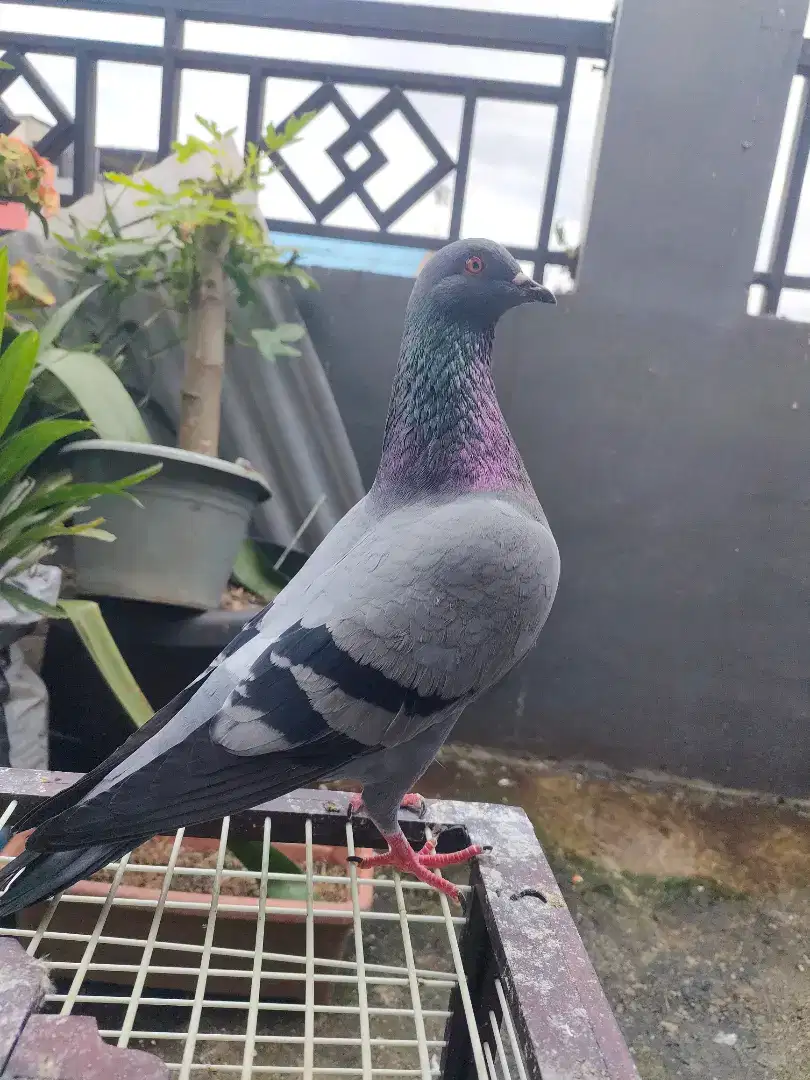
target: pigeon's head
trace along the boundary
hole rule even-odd
[[[443,311],[450,317],[493,324],[509,309],[528,302],[557,303],[553,293],[523,272],[518,262],[503,246],[486,239],[456,241],[437,251],[424,266],[417,279],[409,304],[410,310],[426,305],[434,312]]]

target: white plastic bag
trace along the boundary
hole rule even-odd
[[[37,614],[18,610],[0,598],[0,766],[34,769],[48,769],[48,699],[46,687],[40,678],[29,666],[17,641],[31,631],[41,617]],[[54,566],[36,566],[15,578],[13,582],[49,605],[57,603],[61,582],[61,570]]]
[[[42,769],[48,768],[48,697],[46,688],[41,678],[27,665],[20,645],[13,644],[0,651],[0,668],[8,686],[8,699],[2,706],[5,716],[11,768]]]

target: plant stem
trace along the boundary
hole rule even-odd
[[[218,455],[223,371],[225,358],[226,314],[226,294],[224,260],[227,249],[227,234],[221,226],[204,226],[195,242],[197,258],[197,282],[192,294],[189,315],[188,337],[186,345],[184,385],[182,393],[179,444],[181,449],[213,456]]]

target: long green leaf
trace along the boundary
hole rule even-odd
[[[69,526],[56,522],[33,526],[16,539],[7,544],[3,549],[1,554],[4,561],[24,556],[32,546],[42,544],[59,537],[79,536],[106,542],[114,542],[116,538],[113,534],[98,527],[104,522],[102,517],[89,522],[83,522]],[[76,513],[85,508],[77,505],[72,511]],[[61,515],[67,515],[69,509],[62,508]]]
[[[81,503],[103,495],[119,495],[138,502],[128,489],[155,475],[163,467],[161,462],[116,481],[77,483],[70,483],[70,473],[61,474],[62,484],[57,484],[52,481],[46,485],[40,485],[29,494],[12,513],[16,514],[27,514],[66,504]],[[9,519],[13,520],[13,514],[9,513]]]
[[[71,515],[88,508],[77,504],[68,504],[63,506],[31,513],[16,513],[8,518],[0,520],[0,565],[4,564],[14,557],[21,556],[33,545],[48,541],[50,537],[48,530],[55,525],[62,526]]]
[[[228,840],[228,850],[239,859],[246,869],[256,872],[261,872],[262,864],[263,846],[261,842],[241,839],[231,836]],[[269,881],[268,886],[268,896],[281,899],[306,900],[307,891],[306,882]],[[269,872],[304,875],[305,870],[276,848],[270,846],[268,868]]]
[[[92,353],[57,349],[53,348],[40,352],[38,363],[59,380],[92,423],[100,438],[135,443],[151,443],[151,438],[134,402],[118,376],[102,358]]]
[[[66,617],[70,619],[76,631],[112,692],[137,727],[143,726],[152,716],[154,711],[141,690],[119,650],[109,630],[97,603],[86,600],[61,600],[60,607]]]
[[[0,581],[0,597],[4,598],[16,609],[54,618],[62,618],[63,614],[59,607],[55,607],[31,595],[24,589],[8,581]]]
[[[0,437],[4,434],[15,415],[25,395],[37,360],[39,338],[36,331],[28,330],[18,334],[0,356]]]
[[[105,260],[114,261],[126,258],[141,259],[152,252],[158,245],[158,240],[143,240],[136,238],[124,239],[117,243],[99,247],[99,256]]]
[[[12,486],[0,502],[0,522],[6,523],[7,516],[16,512],[26,498],[30,496],[36,489],[36,483],[31,477],[22,479]],[[68,473],[68,480],[71,478]]]
[[[232,572],[233,578],[243,587],[269,603],[275,599],[287,583],[287,579],[279,572],[274,570],[255,543],[248,539],[240,547]]]
[[[59,306],[40,331],[42,350],[52,347],[67,324],[87,297],[99,288],[101,284],[97,284],[90,287]]]
[[[0,445],[0,491],[20,473],[26,469],[52,445],[70,435],[86,431],[92,428],[92,423],[82,421],[48,419],[36,422],[23,429]]]
[[[0,249],[0,334],[5,326],[8,288],[9,265],[8,250],[4,247]]]

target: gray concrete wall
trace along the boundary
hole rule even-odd
[[[623,0],[594,175],[591,210],[578,290],[553,310],[522,309],[507,316],[498,333],[496,359],[500,399],[561,547],[563,570],[560,592],[540,645],[508,683],[461,721],[457,737],[513,750],[600,760],[619,767],[648,767],[727,784],[805,795],[810,791],[810,646],[808,642],[808,586],[810,582],[810,327],[744,315],[746,295],[792,74],[797,60],[807,0],[788,0],[778,8],[765,0],[687,0],[676,7]],[[366,483],[374,476],[409,281],[334,271],[319,274],[323,291],[302,299],[306,320],[328,372]]]

